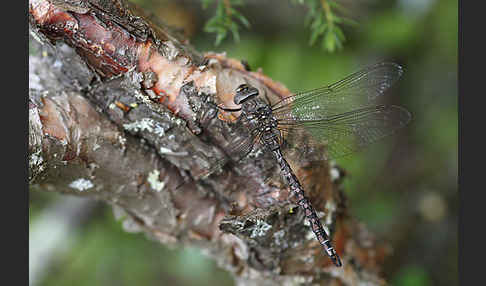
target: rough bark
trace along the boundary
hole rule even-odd
[[[232,94],[239,84],[248,83],[264,91],[272,102],[289,94],[288,90],[259,71],[252,72],[238,60],[228,58],[223,54],[206,53],[202,55],[174,30],[125,1],[117,0],[64,1],[29,0],[29,16],[31,35],[39,41],[30,40],[29,75],[29,180],[31,188],[92,197],[106,202],[125,214],[127,231],[141,231],[164,244],[184,244],[198,246],[217,261],[220,266],[232,273],[239,285],[286,285],[314,283],[324,285],[384,285],[379,269],[389,248],[378,244],[366,228],[347,215],[344,195],[338,186],[345,172],[325,161],[316,161],[297,150],[287,153],[287,159],[303,184],[307,194],[329,230],[344,266],[336,269],[319,246],[288,190],[271,155],[257,150],[242,161],[213,168],[227,156],[223,150],[240,134],[232,125],[235,115],[218,111],[211,102],[232,108]],[[302,134],[303,147],[309,136]]]

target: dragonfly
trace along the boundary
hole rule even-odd
[[[403,75],[403,69],[400,65],[390,62],[381,62],[358,71],[333,84],[312,90],[296,93],[284,98],[273,104],[269,104],[259,96],[259,90],[248,84],[241,84],[235,89],[234,102],[239,108],[229,108],[218,106],[219,109],[228,112],[239,112],[239,116],[235,124],[247,134],[239,141],[231,144],[227,152],[241,158],[247,156],[253,149],[256,143],[262,145],[265,150],[272,153],[280,168],[281,174],[296,198],[297,203],[302,209],[316,238],[336,267],[342,266],[342,262],[310,201],[305,194],[304,189],[282,153],[282,146],[286,143],[290,146],[303,143],[299,135],[304,130],[310,133],[313,140],[305,144],[325,146],[326,154],[325,159],[334,159],[357,151],[380,139],[392,134],[409,123],[411,119],[411,113],[403,107],[377,103],[384,93]]]

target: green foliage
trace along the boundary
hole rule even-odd
[[[342,49],[344,43],[346,39],[340,25],[345,24],[352,25],[356,24],[353,20],[337,15],[336,12],[345,13],[347,10],[335,1],[329,0],[295,0],[292,2],[307,6],[309,10],[305,21],[306,25],[310,26],[311,31],[311,35],[309,43],[312,45],[322,36],[321,45],[326,51],[331,52]]]
[[[351,25],[357,24],[353,20],[337,15],[336,12],[342,14],[346,13],[346,9],[334,0],[290,0],[295,4],[307,6],[309,11],[305,20],[306,25],[311,29],[310,45],[313,45],[322,36],[321,45],[324,50],[331,52],[342,49],[344,43],[346,39],[340,25],[346,24]],[[204,31],[216,34],[215,46],[219,45],[227,36],[230,31],[232,34],[235,42],[239,42],[239,24],[233,19],[236,19],[247,28],[251,27],[249,21],[240,13],[232,7],[235,6],[243,6],[243,0],[221,0],[217,1],[216,14],[205,24]],[[201,0],[203,8],[206,9],[217,0],[215,0]]]
[[[250,23],[243,15],[233,8],[233,6],[241,6],[244,2],[240,0],[227,0],[225,1],[218,1],[216,11],[216,15],[211,18],[206,24],[203,30],[210,33],[216,33],[215,46],[219,45],[227,36],[229,31],[231,32],[235,41],[235,42],[239,42],[240,38],[239,33],[239,26],[235,19],[236,19],[247,28],[250,28]],[[205,9],[215,1],[213,0],[202,0],[203,8]]]
[[[395,278],[392,285],[405,286],[423,286],[432,285],[428,274],[421,266],[415,265],[408,265],[403,268]]]

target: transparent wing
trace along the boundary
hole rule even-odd
[[[366,68],[350,75],[342,80],[328,86],[304,92],[298,93],[283,99],[272,106],[273,114],[278,120],[283,121],[287,119],[292,120],[318,120],[360,108],[364,106],[368,106],[381,95],[395,82],[399,79],[403,72],[402,67],[395,63],[383,62]]]
[[[356,151],[386,136],[390,135],[408,123],[411,118],[411,114],[404,108],[396,106],[377,105],[379,106],[363,108],[333,116],[319,120],[287,120],[280,122],[278,127],[281,131],[287,144],[291,146],[298,146],[302,145],[302,138],[300,134],[303,129],[311,133],[313,140],[306,145],[312,146],[320,146],[325,145],[328,153],[328,158],[337,158]]]
[[[230,144],[222,148],[224,152],[227,156],[224,157],[211,163],[211,167],[199,174],[195,175],[195,179],[201,179],[205,178],[218,170],[222,167],[229,162],[233,162],[237,163],[247,156],[252,150],[255,143],[259,140],[261,133],[256,131],[255,129],[252,133],[241,124],[237,127],[235,132],[241,135],[244,134],[248,136],[241,136],[230,142]]]

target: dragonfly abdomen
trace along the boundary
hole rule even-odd
[[[322,245],[328,255],[334,263],[338,267],[342,266],[341,260],[335,250],[332,246],[328,236],[323,227],[319,219],[315,210],[308,199],[305,195],[302,187],[300,183],[290,167],[290,166],[283,156],[279,148],[272,151],[277,160],[280,166],[283,175],[286,179],[290,188],[295,195],[297,200],[298,205],[303,208],[306,218],[309,222],[312,230],[320,244]]]

